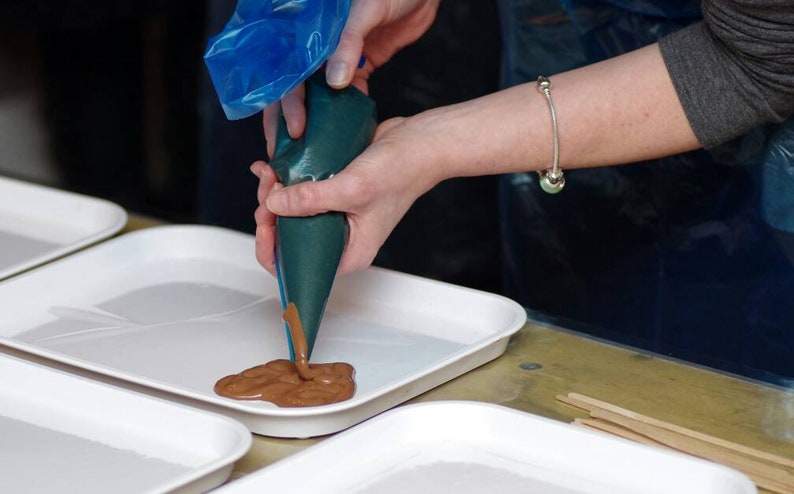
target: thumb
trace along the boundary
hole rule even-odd
[[[279,216],[296,216],[301,217],[310,216],[331,211],[345,211],[351,206],[349,197],[346,192],[344,175],[340,174],[326,180],[316,181],[309,181],[285,187],[280,184],[276,184],[268,196],[266,201],[267,207],[271,212]]]
[[[370,31],[380,23],[384,14],[383,6],[385,2],[377,1],[373,2],[354,2],[350,15],[342,32],[339,43],[335,52],[327,61],[326,70],[326,81],[332,87],[340,89],[350,84],[359,65],[363,51],[364,39]]]

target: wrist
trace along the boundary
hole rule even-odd
[[[429,168],[426,172],[432,174],[440,181],[453,177],[487,175],[525,171],[536,171],[548,167],[553,161],[553,138],[546,101],[534,82],[515,87],[462,103],[429,110],[406,119],[406,124],[413,128],[412,134],[416,136],[416,152],[425,157],[425,163]]]

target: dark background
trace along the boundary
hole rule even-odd
[[[736,166],[702,155],[677,156],[655,163],[570,172],[565,193],[551,197],[539,192],[532,174],[447,180],[418,200],[393,232],[375,261],[377,265],[511,296],[527,308],[532,318],[606,339],[782,385],[790,385],[792,374],[792,299],[794,234],[769,228],[758,213],[757,166]],[[38,76],[45,124],[61,187],[115,201],[130,211],[171,221],[211,224],[253,233],[257,182],[247,169],[252,161],[266,157],[260,116],[229,122],[223,114],[201,59],[208,36],[220,31],[236,6],[233,0],[187,1],[14,0],[0,3],[0,53]],[[404,50],[373,76],[370,87],[381,120],[473,98],[499,88],[501,44],[496,1],[457,0],[442,2],[437,21],[420,41]],[[521,81],[561,70],[552,68],[577,48],[568,18],[555,0],[503,0],[513,7],[505,39],[524,41],[513,53]],[[604,39],[613,43],[615,30],[636,35],[636,14],[609,10],[604,1],[594,22],[606,19]],[[544,49],[548,39],[560,41]],[[583,62],[574,55],[571,66]],[[591,39],[585,46],[602,46]]]
[[[259,116],[232,122],[225,120],[201,60],[208,36],[221,30],[234,9],[234,1],[121,1],[77,0],[62,2],[36,0],[5,2],[0,6],[0,25],[7,40],[23,38],[34,41],[36,59],[24,61],[39,65],[44,99],[45,121],[63,188],[112,200],[133,212],[177,222],[201,222],[252,232],[256,182],[247,168],[252,161],[266,157]],[[378,103],[378,119],[411,115],[431,107],[463,101],[498,89],[500,39],[495,1],[459,0],[442,3],[436,23],[419,42],[405,49],[371,78],[371,95]],[[493,291],[499,291],[498,267],[496,177],[451,179],[418,200],[383,248],[375,264]]]

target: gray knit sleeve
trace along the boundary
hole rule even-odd
[[[703,22],[689,26],[660,40],[661,52],[691,126],[700,142],[706,148],[713,147],[745,133],[758,124],[782,121],[794,113],[794,0],[703,0]]]

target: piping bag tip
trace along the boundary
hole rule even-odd
[[[293,218],[281,217],[277,219],[277,264],[283,290],[282,304],[285,310],[294,304],[302,325],[307,344],[307,356],[311,356],[335,278],[347,235],[347,225],[344,215],[340,213],[325,214],[304,218]],[[291,361],[296,358],[296,349],[288,321],[286,325]]]
[[[284,289],[283,279],[281,274],[280,263],[278,260],[278,253],[276,248],[276,252],[274,252],[276,277],[277,282],[282,314],[282,319],[285,325],[285,329],[288,346],[289,356],[290,360],[294,362],[295,360],[295,347],[293,343],[292,333],[290,327],[287,316],[287,312],[288,305]]]

